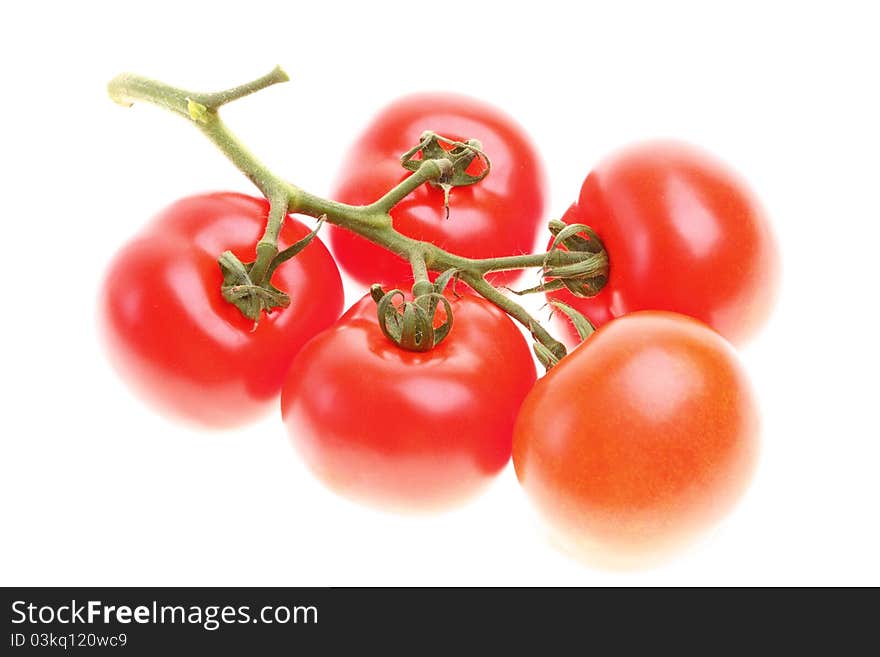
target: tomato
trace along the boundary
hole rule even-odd
[[[312,339],[293,360],[282,394],[282,413],[292,441],[316,475],[337,492],[354,499],[398,510],[422,510],[447,506],[474,494],[505,466],[510,457],[513,425],[520,403],[536,379],[532,355],[519,330],[502,311],[481,298],[466,293],[458,299],[450,297],[455,322],[448,337],[430,352],[405,351],[386,338],[379,327],[375,302],[368,296],[354,305],[337,324]]]
[[[340,275],[327,249],[317,239],[290,261],[280,266],[273,276],[273,284],[290,295],[291,305],[262,318],[257,327],[221,296],[222,275],[216,258],[228,248],[245,263],[255,258],[255,246],[264,229],[268,208],[267,201],[229,192],[186,197],[165,209],[147,228],[116,255],[106,275],[100,301],[100,316],[112,364],[138,393],[163,412],[210,427],[238,426],[271,408],[277,398],[289,363],[305,341],[334,322],[342,311],[343,297]],[[307,235],[310,229],[288,216],[281,231],[279,243],[282,249]]]
[[[750,385],[729,343],[705,325],[687,316],[659,311],[641,311],[609,322],[585,341],[539,381],[523,403],[514,431],[513,460],[520,483],[567,547],[591,557],[612,550],[618,558],[662,552],[708,526],[731,508],[748,484],[758,451],[758,414]]]
[[[593,299],[578,299],[566,291],[551,294],[581,311],[595,324],[641,309],[671,310],[698,318],[737,344],[750,338],[768,317],[775,298],[779,265],[775,241],[763,210],[746,184],[723,163],[695,147],[675,142],[646,142],[629,147],[603,160],[585,179],[578,200],[562,219],[567,223],[583,223],[592,227],[602,239],[610,258],[609,284]]]
[[[416,145],[425,130],[432,130],[445,137],[460,141],[474,138],[479,140],[492,165],[488,176],[475,185],[455,187],[450,191],[450,213],[446,219],[443,191],[429,184],[423,185],[394,208],[391,213],[395,229],[409,237],[430,242],[460,256],[483,258],[531,252],[543,223],[545,184],[543,167],[538,154],[521,127],[498,109],[469,97],[448,94],[426,93],[401,98],[380,112],[349,152],[343,174],[331,197],[341,202],[358,205],[372,203],[411,173],[400,165],[400,156]],[[346,230],[332,227],[330,244],[340,266],[360,283],[394,283],[411,278],[409,264],[399,257]],[[519,275],[519,271],[493,273],[492,279],[495,284],[510,282]]]

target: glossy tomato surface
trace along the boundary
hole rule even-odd
[[[731,346],[719,335],[695,319],[673,313],[642,311],[609,322],[540,379],[523,404],[515,427],[513,457],[517,475],[526,492],[568,547],[587,553],[604,547],[621,554],[648,554],[673,546],[720,518],[738,500],[750,480],[758,450],[758,413],[750,386]]]
[[[335,491],[356,500],[398,510],[422,510],[450,505],[475,493],[506,465],[510,457],[513,425],[519,406],[534,382],[536,374],[531,353],[519,330],[503,312],[481,298],[467,295],[452,300],[455,323],[448,338],[428,353],[405,351],[384,337],[377,322],[375,302],[367,296],[353,306],[337,324],[312,339],[293,361],[282,394],[282,413],[292,440],[313,472]]]
[[[221,296],[222,275],[216,258],[228,248],[244,262],[254,261],[255,246],[264,229],[269,204],[265,200],[232,193],[216,193],[185,198],[164,209],[145,229],[116,255],[107,273],[100,298],[100,318],[111,362],[134,390],[162,412],[210,427],[237,426],[274,407],[289,363],[305,341],[334,322],[342,311],[343,297],[340,275],[327,249],[316,239],[294,258],[279,267],[272,279],[274,285],[291,296],[291,305],[263,318],[257,327]],[[304,237],[310,229],[288,216],[281,231],[280,244],[282,249]]]
[[[391,211],[395,229],[410,237],[431,242],[458,255],[477,258],[511,255],[531,252],[544,221],[545,179],[540,157],[521,126],[500,110],[472,98],[450,94],[427,93],[402,97],[380,112],[345,157],[345,170],[331,197],[341,202],[359,205],[374,202],[411,173],[400,165],[400,156],[419,143],[421,134],[428,129],[455,140],[479,139],[492,164],[490,174],[477,184],[454,188],[450,194],[450,213],[446,219],[443,191],[430,185],[422,186]],[[360,283],[394,283],[410,278],[409,265],[399,257],[343,229],[331,227],[330,245],[341,267]],[[494,283],[509,282],[518,276],[518,272],[500,272],[493,275]]]
[[[568,223],[586,223],[596,231],[606,246],[610,264],[608,285],[593,299],[578,299],[566,291],[552,294],[585,313],[595,325],[630,312],[646,309],[669,310],[698,318],[735,343],[745,342],[764,324],[774,304],[780,266],[776,244],[762,207],[744,181],[726,165],[704,151],[679,142],[659,141],[641,143],[620,151],[603,160],[585,179],[579,198],[562,219]]]

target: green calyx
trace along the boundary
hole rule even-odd
[[[445,138],[432,131],[426,131],[421,135],[420,143],[401,156],[401,165],[408,170],[416,172],[426,160],[444,161],[452,164],[442,167],[443,173],[429,183],[444,190],[447,217],[449,212],[449,192],[453,187],[473,185],[484,179],[491,171],[491,162],[482,150],[482,145],[477,139],[469,139],[465,143]],[[482,163],[482,167],[476,175],[466,172],[477,157]],[[421,154],[420,159],[415,156]]]
[[[595,332],[595,328],[591,322],[581,313],[573,307],[558,300],[549,300],[551,305],[565,314],[573,324],[579,336],[581,342],[585,341]],[[533,351],[545,369],[549,370],[557,364],[565,355],[565,353],[556,353],[540,342],[535,342],[533,345]]]
[[[220,290],[225,300],[236,306],[244,316],[258,323],[264,312],[268,314],[279,308],[290,306],[290,297],[285,293],[271,284],[270,280],[275,270],[279,265],[300,253],[316,236],[326,217],[322,216],[314,229],[306,236],[289,247],[275,254],[261,275],[256,267],[259,261],[244,263],[230,251],[225,252],[217,259],[224,279]]]
[[[581,313],[573,307],[558,300],[551,300],[550,304],[565,314],[569,318],[576,330],[581,341],[583,341],[590,337],[595,331],[594,325]]]
[[[548,253],[548,264],[544,265],[543,276],[545,280],[558,281],[575,296],[582,297],[596,296],[607,283],[609,266],[608,257],[601,239],[590,227],[584,224],[566,224],[562,221],[554,220],[549,223],[549,229],[554,238]],[[579,262],[556,265],[550,264],[551,255],[563,248],[570,253],[586,254]]]
[[[381,286],[375,283],[371,288],[371,295],[377,304],[377,311],[380,328],[387,337],[400,347],[410,351],[425,352],[434,348],[448,336],[453,326],[453,313],[451,304],[443,292],[450,279],[456,274],[456,270],[450,269],[440,275],[434,283],[424,280],[416,281],[412,289],[413,301],[408,301],[404,292],[398,288],[385,292]],[[439,326],[435,326],[436,313],[442,305],[445,317]],[[399,296],[400,302],[394,303]]]
[[[243,315],[257,323],[264,312],[271,313],[274,309],[286,307],[290,304],[290,297],[267,281],[258,285],[250,278],[254,263],[243,263],[230,251],[226,251],[219,257],[218,261],[223,277],[221,292],[225,300],[237,307]]]
[[[608,255],[600,238],[589,226],[582,224],[567,224],[558,220],[549,221],[549,229],[554,238],[548,251],[544,257],[542,267],[542,281],[540,285],[522,290],[509,290],[518,296],[540,292],[546,292],[565,288],[577,297],[586,298],[596,296],[605,286],[608,280],[609,264]]]

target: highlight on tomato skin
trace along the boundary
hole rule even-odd
[[[547,178],[539,152],[522,126],[500,109],[477,99],[459,94],[433,92],[409,95],[394,100],[374,117],[343,159],[344,168],[330,196],[339,202],[357,205],[372,203],[411,174],[400,165],[400,156],[418,144],[423,131],[431,130],[445,137],[458,140],[478,139],[491,161],[491,173],[477,184],[451,189],[448,218],[442,190],[429,184],[420,187],[390,211],[394,228],[409,237],[433,243],[457,255],[475,258],[498,257],[532,252],[544,226],[547,189]],[[361,284],[395,283],[411,274],[409,264],[397,255],[345,229],[329,226],[330,246],[341,268]],[[487,277],[495,284],[509,284],[521,276],[519,270],[490,273]]]
[[[325,246],[317,239],[273,274],[273,283],[291,296],[290,306],[263,317],[257,326],[221,296],[222,274],[216,258],[228,248],[245,263],[255,258],[255,245],[264,230],[269,202],[240,194],[224,192],[185,197],[166,208],[117,254],[108,269],[99,297],[99,325],[110,363],[134,392],[158,412],[206,428],[231,428],[250,422],[275,407],[289,362],[305,341],[337,319],[344,304],[339,271]],[[289,216],[282,227],[279,243],[282,249],[306,236],[310,229]]]
[[[640,565],[667,556],[718,522],[740,500],[750,481],[758,456],[759,416],[752,390],[731,346],[714,331],[690,317],[661,311],[641,311],[610,321],[539,380],[522,405],[514,431],[513,462],[521,485],[557,539],[572,554],[594,564],[619,566]]]
[[[282,394],[282,414],[291,440],[311,471],[334,491],[354,501],[398,512],[422,512],[449,508],[476,496],[505,466],[510,458],[513,426],[519,406],[536,379],[534,360],[522,334],[505,313],[480,297],[465,293],[459,299],[449,293],[455,321],[449,337],[429,352],[405,351],[390,341],[379,328],[374,301],[368,295],[354,305],[339,322],[310,341],[292,362]]]
[[[773,309],[779,286],[780,258],[776,240],[763,207],[747,183],[725,163],[700,148],[682,142],[663,140],[636,143],[603,158],[585,179],[578,198],[562,219],[567,223],[584,223],[594,229],[602,240],[609,257],[609,283],[595,298],[578,299],[566,291],[554,291],[549,295],[577,308],[596,325],[638,310],[670,310],[700,319],[735,344],[743,344],[753,337],[766,322]]]

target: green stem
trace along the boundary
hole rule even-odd
[[[489,258],[477,261],[475,269],[483,273],[496,271],[542,267],[546,265],[558,266],[579,263],[586,259],[583,253],[555,250],[549,253],[530,254]]]
[[[279,191],[269,196],[270,209],[264,234],[256,246],[256,259],[250,272],[250,277],[255,285],[262,286],[266,281],[267,275],[274,258],[278,253],[278,238],[289,204],[289,199],[284,191]]]
[[[409,258],[412,269],[414,282],[416,283],[429,281],[428,271],[424,256],[421,252],[413,252]]]
[[[209,113],[204,121],[192,120],[196,127],[202,131],[235,166],[268,198],[275,196],[286,195],[291,203],[297,194],[302,193],[299,189],[279,179],[270,171],[268,167],[247,149],[228,128],[222,121],[216,113]]]
[[[566,355],[566,348],[563,344],[552,337],[549,332],[520,305],[499,291],[481,276],[477,277],[472,274],[465,274],[460,278],[475,291],[500,308],[527,328],[532,334],[535,339],[546,347],[559,359]]]
[[[417,299],[421,297],[421,301],[417,301],[423,308],[428,309],[431,304],[430,298],[422,295],[427,295],[434,291],[434,286],[430,281],[424,253],[420,251],[410,252],[409,259],[413,275],[412,295]]]

